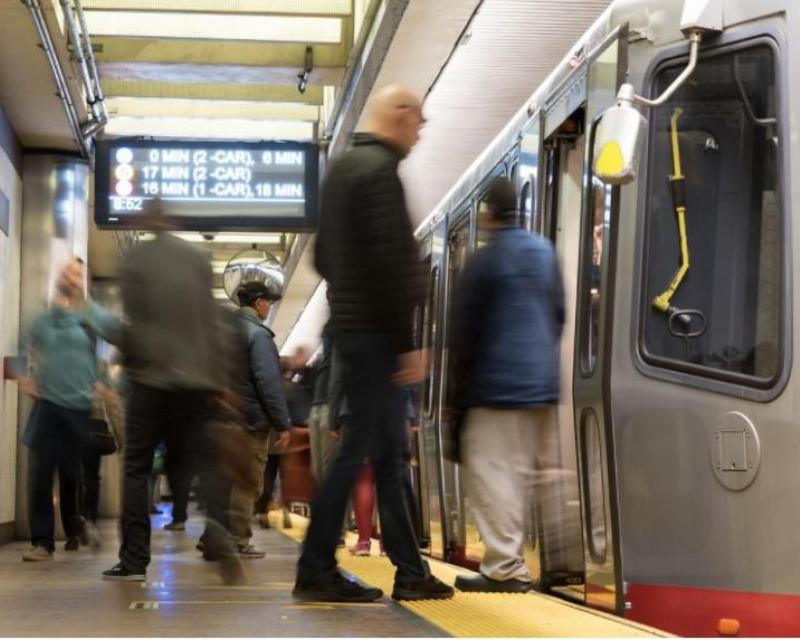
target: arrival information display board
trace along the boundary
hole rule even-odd
[[[95,217],[99,228],[143,228],[137,220],[147,201],[156,198],[163,200],[170,216],[180,220],[183,227],[201,230],[249,229],[256,230],[282,229],[309,230],[315,227],[318,184],[318,149],[314,144],[284,142],[242,143],[160,141],[115,139],[99,141],[96,148]]]

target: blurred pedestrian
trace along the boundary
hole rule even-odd
[[[402,387],[422,378],[424,355],[413,349],[412,320],[414,306],[424,298],[423,278],[419,266],[418,251],[397,170],[399,163],[417,142],[424,121],[420,99],[404,87],[391,86],[377,92],[367,107],[367,133],[355,135],[352,148],[330,163],[322,188],[320,224],[316,240],[315,266],[329,284],[335,348],[343,360],[345,392],[352,417],[339,452],[323,482],[312,508],[311,519],[299,563],[294,594],[297,599],[360,602],[376,600],[383,595],[380,589],[366,587],[345,577],[337,568],[335,553],[348,497],[365,458],[373,463],[386,552],[397,568],[392,596],[396,599],[450,598],[454,590],[433,577],[420,555],[405,501],[402,478],[406,441]]]
[[[322,352],[316,366],[316,373],[308,426],[311,451],[311,468],[318,487],[337,448],[337,438],[331,431],[331,420],[329,399],[329,387],[332,351],[332,332],[329,320],[323,329],[322,334]]]
[[[226,383],[221,357],[226,352],[220,336],[219,312],[212,295],[212,272],[207,258],[189,243],[167,232],[171,226],[161,201],[157,199],[147,203],[142,223],[156,231],[155,239],[137,244],[126,257],[122,272],[122,293],[124,310],[129,322],[124,345],[125,361],[129,384],[124,465],[124,482],[119,563],[103,573],[103,579],[118,581],[144,581],[150,557],[149,481],[155,448],[162,439],[185,479],[194,475],[203,465],[211,477],[204,487],[208,519],[206,545],[210,556],[220,560],[223,579],[227,582],[239,582],[243,576],[236,549],[225,528],[228,495],[215,469],[214,446],[209,430],[216,403]]]
[[[533,587],[532,577],[523,556],[526,515],[534,482],[534,469],[538,431],[551,427],[548,416],[559,395],[558,351],[564,318],[562,284],[554,249],[548,240],[517,227],[517,197],[513,183],[503,177],[495,179],[481,205],[479,224],[491,233],[489,241],[468,260],[456,288],[452,312],[453,326],[451,356],[454,363],[456,390],[455,409],[463,413],[460,453],[469,500],[485,550],[478,576],[458,576],[456,587],[465,591],[525,592]]]
[[[247,558],[261,558],[266,554],[251,543],[252,532],[250,522],[256,500],[264,489],[264,473],[267,461],[269,436],[273,432],[277,448],[288,446],[290,430],[292,426],[282,384],[283,380],[278,352],[274,342],[274,334],[264,323],[268,315],[271,304],[280,298],[281,293],[260,282],[252,282],[244,285],[238,292],[240,307],[237,319],[247,340],[247,356],[244,367],[239,374],[239,389],[243,399],[244,419],[243,425],[249,436],[251,456],[249,462],[250,474],[255,480],[252,488],[235,486],[231,493],[231,509],[230,530],[236,542],[240,556]]]
[[[29,484],[29,518],[32,548],[23,554],[23,561],[52,560],[54,549],[53,475],[58,469],[61,518],[66,537],[65,551],[78,550],[81,537],[88,543],[80,505],[82,476],[81,467],[83,454],[89,443],[90,417],[98,375],[96,346],[98,335],[110,342],[118,342],[121,331],[120,321],[86,298],[85,288],[86,275],[82,259],[74,258],[60,272],[51,308],[36,318],[30,331],[30,361],[32,365],[32,377],[21,380],[21,390],[36,398],[23,437],[23,443],[31,449]]]

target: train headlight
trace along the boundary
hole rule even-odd
[[[635,179],[647,124],[647,119],[633,106],[634,92],[632,85],[625,84],[620,88],[617,104],[605,111],[597,127],[594,144],[594,163],[593,170],[598,179],[607,184],[618,185],[626,184]]]

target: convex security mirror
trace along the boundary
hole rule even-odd
[[[241,286],[249,282],[262,282],[277,298],[282,295],[285,282],[285,274],[282,266],[276,257],[266,251],[251,249],[239,253],[230,260],[225,268],[223,276],[223,283],[226,294],[233,302],[238,304],[237,294]]]

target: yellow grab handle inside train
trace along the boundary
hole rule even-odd
[[[670,120],[671,132],[671,140],[673,163],[673,175],[669,176],[672,192],[673,207],[677,217],[680,248],[680,264],[666,290],[655,298],[652,303],[655,308],[665,313],[670,313],[672,308],[671,301],[690,268],[690,259],[685,219],[686,212],[685,177],[682,172],[678,131],[678,121],[683,111],[680,107],[676,107]]]

